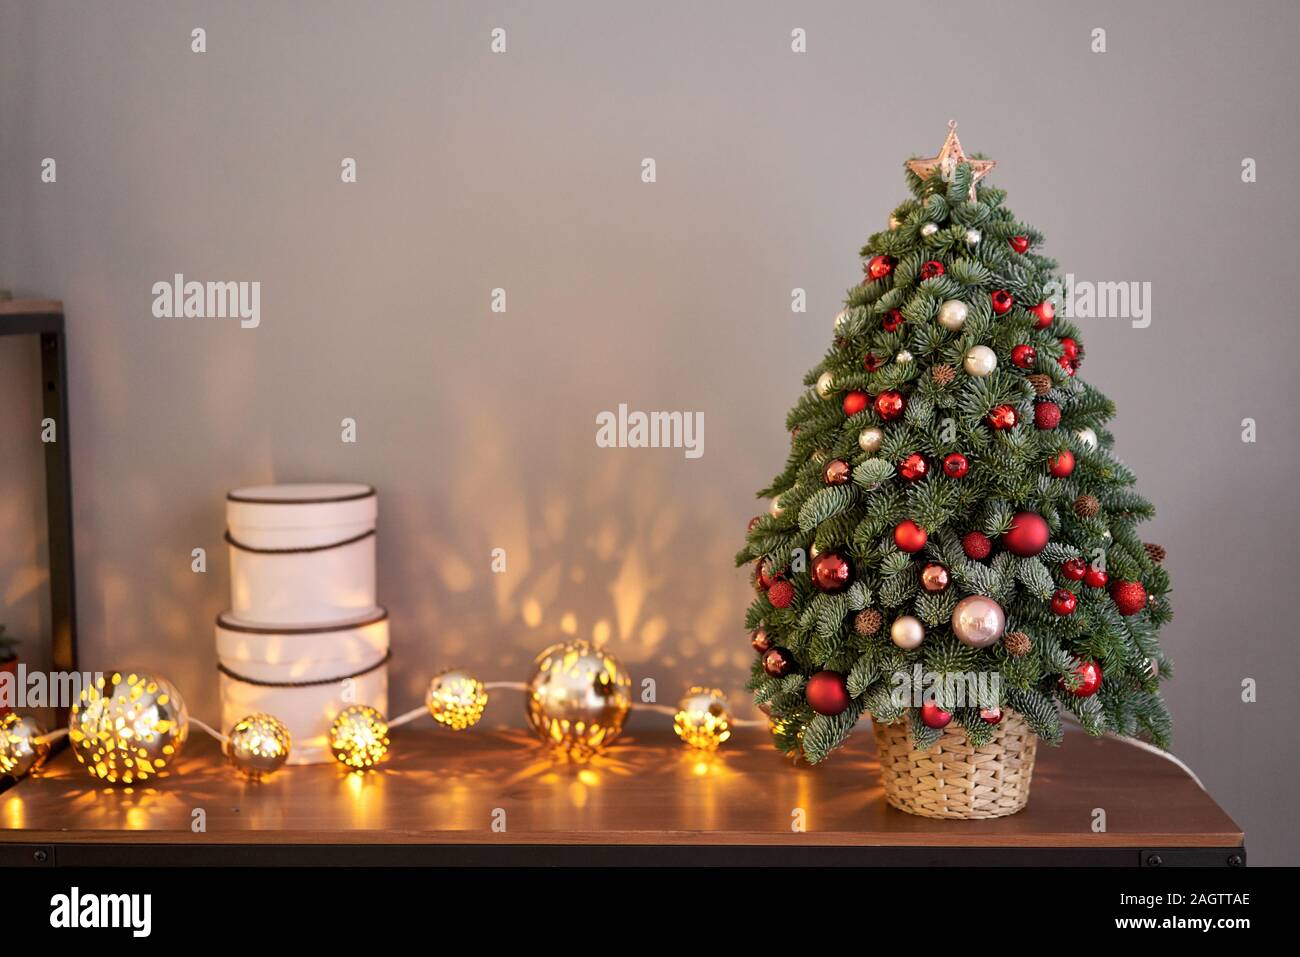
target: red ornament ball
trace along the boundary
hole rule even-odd
[[[847,690],[845,676],[838,672],[822,670],[816,673],[808,681],[805,692],[807,700],[812,710],[819,714],[831,716],[837,715],[847,709],[850,703],[850,697]]]
[[[773,647],[770,636],[764,627],[760,627],[751,634],[751,645],[755,651],[761,654],[766,653],[769,649]]]
[[[747,525],[747,531],[752,531],[757,525],[761,519],[761,516],[753,516],[749,521]]]
[[[990,426],[996,430],[1008,430],[1015,427],[1018,421],[1018,414],[1013,406],[1007,405],[998,405],[988,415],[986,420]]]
[[[864,356],[862,364],[865,371],[870,372],[876,371],[884,365],[884,359],[869,352]]]
[[[1002,543],[1006,549],[1016,556],[1024,558],[1037,556],[1047,544],[1049,540],[1049,529],[1046,521],[1039,514],[1030,512],[1018,512],[1013,517],[1010,527],[1002,537]]]
[[[922,281],[944,275],[945,271],[945,267],[940,261],[933,260],[927,262],[922,265],[919,274]]]
[[[1073,593],[1065,589],[1058,589],[1053,595],[1050,603],[1051,611],[1058,616],[1067,616],[1072,614],[1077,606],[1077,598]]]
[[[1041,302],[1028,310],[1035,318],[1034,329],[1044,329],[1051,324],[1054,318],[1054,305],[1050,300]]]
[[[1103,570],[1089,566],[1086,571],[1083,580],[1086,586],[1094,588],[1106,588],[1108,581],[1108,574]]]
[[[1024,344],[1019,344],[1012,348],[1011,357],[1011,361],[1017,368],[1024,369],[1030,369],[1034,367],[1037,359],[1037,351],[1032,345]]]
[[[784,580],[777,580],[767,590],[767,597],[770,604],[775,608],[787,608],[793,603],[795,592],[793,585],[789,582]]]
[[[1048,401],[1035,402],[1034,413],[1035,426],[1041,430],[1049,430],[1057,428],[1060,424],[1061,416],[1060,408],[1056,403]]]
[[[845,460],[839,459],[833,459],[825,465],[823,472],[823,479],[826,485],[842,485],[848,483],[851,477],[851,468]]]
[[[1000,707],[993,707],[980,709],[980,718],[986,723],[993,725],[999,724],[1003,718],[1003,713]]]
[[[918,525],[914,521],[907,519],[898,524],[894,531],[895,544],[903,551],[909,553],[915,553],[925,547],[928,537],[926,530]]]
[[[761,559],[755,563],[755,584],[758,589],[765,590],[769,588],[778,580],[782,577],[779,573],[775,574],[771,573],[770,569],[770,565],[768,561]]]
[[[852,416],[864,410],[867,406],[869,399],[867,393],[856,390],[847,392],[842,401],[842,407],[846,416]]]
[[[922,722],[928,727],[934,729],[941,729],[947,726],[953,719],[953,714],[940,708],[933,700],[928,700],[922,705],[920,714]]]
[[[964,454],[957,452],[946,455],[943,461],[943,469],[945,474],[951,478],[960,478],[966,475],[969,470],[969,462],[967,458]]]
[[[810,575],[813,585],[820,591],[833,594],[845,591],[853,582],[853,566],[851,560],[843,553],[833,548],[822,552],[812,559],[810,566]]]
[[[992,548],[992,541],[987,535],[978,531],[970,531],[962,538],[962,548],[967,557],[976,560],[983,560],[991,554]]]
[[[928,473],[929,465],[926,459],[918,453],[911,453],[899,462],[898,471],[903,478],[909,481],[915,481],[923,477]]]
[[[1077,371],[1077,363],[1063,356],[1057,360],[1059,366],[1065,371],[1068,376],[1073,377]]]
[[[1025,235],[1018,235],[1009,238],[1008,242],[1012,249],[1018,254],[1024,254],[1028,249],[1030,245],[1029,237]]]
[[[882,318],[882,328],[887,332],[891,333],[896,331],[904,324],[904,317],[900,310],[895,308],[888,311]]]
[[[1140,582],[1132,581],[1120,581],[1114,583],[1111,588],[1111,595],[1120,614],[1126,616],[1131,616],[1142,610],[1147,605],[1147,594],[1144,587]]]
[[[1058,478],[1068,477],[1073,471],[1075,464],[1075,460],[1071,450],[1063,449],[1048,460],[1048,471],[1051,476]]]
[[[1080,357],[1081,351],[1077,341],[1069,337],[1060,338],[1060,343],[1063,350],[1063,356],[1073,362]]]
[[[796,664],[793,654],[787,649],[778,646],[770,648],[762,657],[764,671],[771,677],[782,677],[789,674],[795,670]]]
[[[867,263],[865,269],[868,279],[873,281],[885,278],[891,274],[897,261],[892,257],[884,254],[873,256]]]
[[[881,393],[875,398],[874,406],[877,413],[883,420],[890,421],[898,419],[904,412],[906,405],[906,400],[900,392],[891,389]]]
[[[1004,315],[1011,310],[1014,304],[1014,298],[1011,293],[1005,290],[996,290],[990,295],[992,310],[997,315]]]
[[[1076,697],[1083,698],[1090,697],[1098,691],[1102,682],[1102,676],[1100,666],[1094,661],[1086,659],[1081,661],[1072,669],[1072,673],[1078,677],[1079,683],[1077,687],[1073,689],[1069,688],[1063,676],[1058,681],[1060,687]]]
[[[1083,558],[1074,558],[1066,561],[1062,564],[1061,571],[1063,576],[1068,580],[1079,581],[1083,580],[1088,570],[1088,564]]]

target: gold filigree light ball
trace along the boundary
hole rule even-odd
[[[481,681],[464,669],[449,669],[438,674],[431,680],[426,696],[426,706],[434,720],[456,731],[463,730],[476,724],[481,718],[488,701],[488,695]]]
[[[386,760],[389,743],[387,722],[382,713],[372,707],[364,705],[354,705],[343,710],[334,720],[328,735],[330,748],[337,761],[352,770],[367,770]]]
[[[542,740],[554,746],[559,753],[577,761],[586,761],[620,734],[631,705],[631,678],[617,659],[583,640],[558,643],[546,649],[536,658],[526,697],[526,711],[529,722]]]
[[[719,689],[691,687],[679,703],[679,709],[674,718],[674,731],[689,747],[706,750],[714,750],[731,737],[731,720],[726,699]]]
[[[74,754],[92,776],[110,783],[140,783],[161,774],[177,759],[188,736],[189,718],[183,699],[166,679],[148,674],[115,672],[108,676],[100,675],[94,683],[82,689],[77,704],[72,707],[69,728],[69,738]]]
[[[291,748],[291,736],[286,726],[275,717],[264,713],[256,713],[241,719],[230,729],[225,749],[227,757],[236,768],[251,780],[259,780],[284,766],[289,757]]]
[[[41,739],[46,732],[33,718],[11,713],[0,718],[0,774],[20,778],[37,769],[44,763],[49,753],[49,744]]]

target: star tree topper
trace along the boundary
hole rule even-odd
[[[936,169],[940,170],[943,181],[950,182],[958,164],[969,163],[972,175],[968,199],[974,202],[976,198],[976,184],[991,171],[996,164],[995,160],[982,160],[970,159],[964,152],[956,133],[956,121],[949,121],[948,133],[942,148],[937,156],[930,158],[909,160],[905,165],[921,179],[927,179]]]

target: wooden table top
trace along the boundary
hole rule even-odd
[[[226,765],[215,742],[199,732],[188,742],[176,772],[147,787],[123,788],[98,784],[63,749],[43,771],[0,794],[0,842],[344,844],[581,844],[1091,847],[1240,847],[1243,833],[1203,790],[1174,764],[1122,742],[1069,733],[1061,748],[1039,747],[1029,807],[1006,819],[936,822],[887,807],[880,787],[874,742],[869,732],[856,735],[821,767],[796,766],[776,752],[762,729],[743,729],[712,758],[685,749],[668,730],[628,733],[586,767],[554,763],[526,731],[509,729],[456,734],[436,729],[395,730],[390,760],[378,771],[358,776],[332,764],[288,768],[261,782],[247,782]],[[1097,807],[1106,811],[1106,831],[1091,830]],[[492,831],[495,809],[505,810],[506,832]],[[206,816],[206,830],[196,834],[191,825],[197,808]],[[803,809],[806,832],[792,830],[795,808]]]

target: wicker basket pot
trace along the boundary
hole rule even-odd
[[[937,743],[925,751],[917,751],[913,744],[909,721],[886,725],[873,722],[873,730],[879,754],[882,782],[888,803],[903,811],[924,817],[952,819],[980,819],[1006,816],[1022,810],[1028,801],[1037,741],[1022,716],[1006,710],[989,743],[977,748],[968,743],[964,729],[955,726],[945,731]]]

